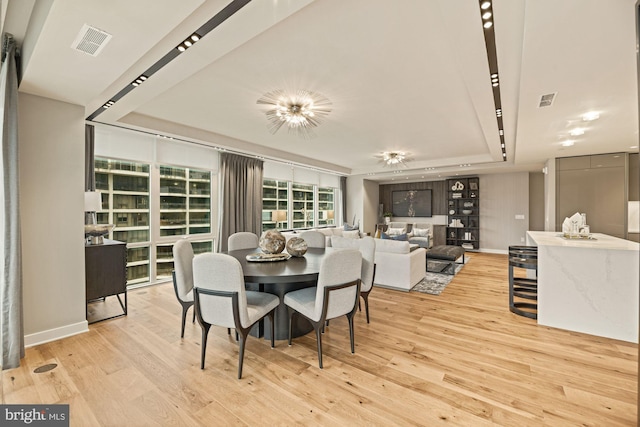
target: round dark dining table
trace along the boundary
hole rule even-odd
[[[332,249],[309,248],[303,257],[293,257],[283,261],[268,261],[256,262],[247,260],[245,256],[261,252],[260,248],[229,251],[225,252],[238,260],[242,266],[246,289],[271,293],[279,297],[280,303],[275,313],[274,328],[275,340],[282,340],[288,339],[289,318],[287,308],[283,301],[285,294],[291,291],[308,287],[316,286],[321,263],[325,253]],[[294,316],[292,328],[292,336],[296,337],[304,335],[313,330],[311,324],[305,319],[300,316]],[[264,335],[264,339],[270,339],[270,330],[269,319],[265,318],[264,323],[252,331],[252,335],[260,336]]]

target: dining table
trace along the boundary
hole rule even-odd
[[[245,283],[245,289],[250,290],[270,293],[279,297],[280,303],[275,312],[274,329],[274,339],[279,340],[288,339],[289,317],[287,308],[283,301],[286,293],[295,290],[316,286],[321,264],[325,254],[332,250],[331,248],[309,248],[304,256],[296,257],[292,256],[285,260],[256,262],[247,260],[247,256],[258,254],[262,252],[259,248],[228,251],[224,252],[239,261],[242,267]],[[312,325],[301,316],[294,316],[292,327],[292,337],[302,336],[313,330]],[[265,318],[262,322],[252,329],[251,334],[255,336],[262,336],[266,339],[271,339],[269,319]]]

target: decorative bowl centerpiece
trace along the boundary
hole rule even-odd
[[[85,238],[89,244],[94,245],[104,244],[104,236],[110,234],[108,233],[115,228],[115,224],[84,224],[84,230]]]
[[[307,242],[303,239],[298,237],[292,237],[286,244],[287,252],[291,255],[295,257],[302,257],[307,252],[308,246]]]
[[[473,211],[470,209],[463,209],[462,213],[466,215],[468,215],[472,214]]]
[[[286,239],[279,231],[275,229],[271,229],[263,232],[259,240],[259,246],[261,250],[265,253],[270,254],[274,254],[281,253],[285,249],[286,243]]]

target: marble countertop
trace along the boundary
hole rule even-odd
[[[560,232],[526,231],[530,239],[540,246],[556,246],[578,248],[607,249],[612,250],[620,250],[639,251],[640,247],[639,243],[599,233],[592,233],[593,239],[565,239]]]

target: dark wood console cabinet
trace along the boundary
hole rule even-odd
[[[93,301],[100,300],[104,300],[110,296],[116,296],[122,309],[123,313],[98,319],[91,319],[88,323],[95,323],[95,322],[125,315],[127,314],[127,289],[126,284],[127,280],[126,263],[127,254],[126,243],[113,240],[104,239],[104,244],[96,245],[85,245],[85,268],[86,288],[87,320],[89,320],[89,315],[88,304]],[[124,294],[124,304],[121,298],[121,294]]]

